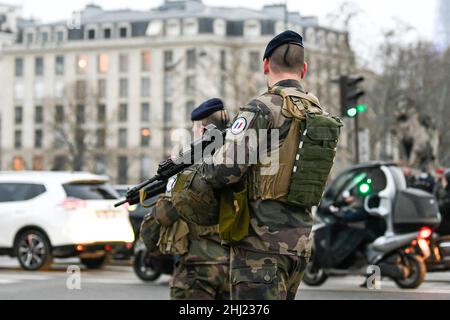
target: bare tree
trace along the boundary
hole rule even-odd
[[[450,158],[448,133],[446,119],[450,119],[450,113],[447,107],[450,102],[449,84],[450,78],[448,71],[450,67],[450,52],[442,53],[436,52],[431,44],[423,42],[402,45],[398,40],[398,33],[390,31],[385,34],[386,41],[380,51],[380,61],[384,61],[381,74],[377,78],[374,87],[369,90],[368,96],[377,118],[376,124],[371,128],[376,140],[382,143],[382,151],[380,157],[385,160],[392,159],[392,153],[388,147],[391,142],[395,143],[395,147],[399,152],[400,160],[417,167],[431,167],[437,164],[449,164]]]

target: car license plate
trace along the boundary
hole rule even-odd
[[[97,217],[103,219],[107,219],[114,218],[119,216],[119,212],[118,211],[108,210],[97,210],[96,213]]]

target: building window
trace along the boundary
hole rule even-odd
[[[119,110],[118,121],[121,122],[126,122],[128,117],[128,105],[123,103],[119,105]]]
[[[128,71],[128,55],[124,54],[120,54],[119,57],[119,72],[123,73],[127,73]]]
[[[15,76],[19,77],[23,76],[23,70],[24,62],[23,58],[16,58],[15,61]]]
[[[35,60],[35,75],[38,76],[42,76],[44,73],[44,61],[42,57],[36,57]]]
[[[44,83],[41,78],[40,80],[36,80],[34,84],[34,97],[36,100],[40,100],[44,98]]]
[[[96,174],[104,175],[107,174],[107,159],[105,155],[96,155],[95,158],[95,168],[94,170]]]
[[[173,63],[173,51],[169,50],[165,50],[167,51],[164,51],[164,67],[167,69],[172,67]]]
[[[20,101],[24,99],[24,85],[22,81],[16,81],[14,88],[14,92],[15,100],[16,100]]]
[[[150,78],[148,77],[143,77],[145,78],[141,78],[141,97],[149,97],[150,95]]]
[[[186,104],[185,117],[186,121],[190,121],[191,119],[191,114],[195,107],[195,102],[193,101],[188,101]]]
[[[118,146],[121,148],[126,148],[127,146],[127,129],[123,128],[122,127],[119,131],[118,138],[119,136]]]
[[[96,130],[96,147],[99,148],[104,148],[106,144],[106,133],[105,129],[101,128]]]
[[[88,57],[85,55],[78,55],[76,61],[77,73],[80,74],[85,74],[87,73],[88,63]]]
[[[21,149],[22,147],[22,131],[20,130],[15,130],[14,135],[14,145],[15,149]]]
[[[58,55],[60,56],[56,56],[55,61],[55,74],[58,75],[64,75],[64,56]]]
[[[56,39],[57,43],[60,43],[64,41],[64,32],[62,31],[58,31],[56,34]]]
[[[55,136],[54,137],[53,145],[54,149],[61,149],[66,143],[66,141],[60,132],[56,132]]]
[[[55,157],[53,163],[53,171],[61,171],[65,170],[68,161],[66,156],[61,156],[61,155]]]
[[[249,53],[250,65],[249,63],[250,69],[250,71],[255,72],[256,72],[260,71],[260,53],[255,51],[253,51]]]
[[[75,93],[76,99],[81,100],[85,99],[86,95],[86,81],[82,80],[77,80],[76,83],[76,89],[75,87],[76,92]]]
[[[98,72],[102,74],[106,74],[108,72],[109,66],[109,58],[107,54],[99,54],[98,57]]]
[[[64,107],[61,105],[57,105],[55,108],[55,120],[56,124],[59,124],[64,122]]]
[[[21,106],[17,106],[15,107],[14,120],[15,124],[22,124],[23,120],[23,108]]]
[[[107,94],[107,90],[106,79],[99,79],[98,82],[98,94],[99,98],[106,98]]]
[[[65,81],[61,79],[57,79],[55,83],[55,97],[61,99],[64,97]]]
[[[33,43],[34,35],[32,33],[28,33],[26,37],[27,41],[27,44],[29,44]]]
[[[15,156],[13,159],[12,164],[13,171],[21,171],[25,170],[25,164],[23,158],[19,156]]]
[[[79,124],[84,124],[85,122],[85,106],[80,104],[76,106],[76,122]]]
[[[142,156],[140,162],[140,179],[142,180],[146,180],[150,178],[151,162],[151,161],[150,157],[146,156]]]
[[[141,120],[142,122],[146,122],[150,121],[150,107],[149,103],[142,103],[141,106]]]
[[[222,98],[223,98],[227,97],[226,96],[227,78],[226,75],[222,75],[220,76],[219,93]]]
[[[43,169],[43,160],[42,156],[34,156],[33,159],[33,170],[36,171],[42,171]]]
[[[125,27],[121,27],[119,31],[120,37],[121,38],[126,38],[128,34],[128,29]]]
[[[127,157],[125,156],[119,156],[118,159],[118,164],[117,169],[118,167],[118,172],[117,183],[120,184],[127,184],[128,182],[128,164]]]
[[[34,119],[36,124],[42,124],[44,120],[43,117],[44,119],[43,111],[43,107],[41,106],[36,106],[35,109],[35,119]]]
[[[142,128],[141,131],[141,146],[144,147],[149,147],[150,145],[151,132],[149,128]]]
[[[97,110],[97,120],[100,124],[101,123],[106,121],[106,105],[104,104],[99,104]]]
[[[128,79],[123,78],[119,80],[119,96],[122,97],[127,97],[128,95]]]
[[[145,51],[141,53],[141,69],[143,72],[147,72],[150,71],[151,67],[151,56],[150,51]]]
[[[164,108],[163,119],[165,123],[168,123],[172,121],[172,103],[168,102],[165,102],[164,104]]]
[[[167,149],[171,148],[171,136],[172,132],[173,131],[165,129],[163,135],[163,146],[165,150],[166,152],[167,150]]]
[[[220,66],[222,71],[226,71],[226,52],[225,50],[221,50],[220,55]]]
[[[35,134],[34,147],[38,149],[42,148],[43,142],[43,131],[40,129],[36,130],[35,129]]]
[[[186,95],[194,95],[196,90],[196,77],[192,75],[186,77],[186,81],[185,85]]]
[[[88,39],[93,40],[91,39],[95,39],[95,31],[96,30],[92,29],[88,31]]]
[[[187,50],[186,55],[186,67],[188,70],[191,69],[195,69],[196,65],[196,50],[194,49],[189,49],[191,50]]]
[[[165,97],[169,97],[172,96],[174,89],[174,82],[172,74],[168,73],[167,72],[164,76],[164,95]]]
[[[111,29],[110,28],[106,28],[105,30],[104,28],[104,38],[106,39],[110,39],[112,34],[111,31]]]
[[[43,32],[41,35],[42,44],[45,45],[48,41],[49,36],[48,32]]]

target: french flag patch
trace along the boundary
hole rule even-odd
[[[245,118],[241,117],[242,118],[238,118],[233,124],[231,128],[231,130],[232,134],[237,135],[244,131],[246,129],[247,125],[247,121]]]

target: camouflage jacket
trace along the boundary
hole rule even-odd
[[[281,114],[281,110],[283,103],[282,96],[266,93],[250,101],[246,106],[242,107],[231,128],[226,135],[224,146],[215,154],[212,162],[204,162],[201,169],[204,178],[215,188],[223,188],[237,183],[243,179],[248,179],[246,174],[254,163],[252,159],[258,158],[258,150],[262,144],[269,145],[262,140],[268,138],[259,132],[269,132],[274,129],[279,129],[279,145],[286,137],[292,122]],[[250,225],[249,236],[241,242],[238,246],[252,251],[286,255],[309,257],[312,243],[311,234],[312,225],[311,208],[300,208],[277,201],[269,200],[255,200],[250,202]],[[303,91],[299,82],[295,80],[286,80],[278,82],[276,86],[291,88]],[[254,143],[250,143],[245,135],[252,128],[257,137]],[[245,157],[245,161],[239,161],[239,156],[236,150],[244,149],[244,154],[240,160]]]

